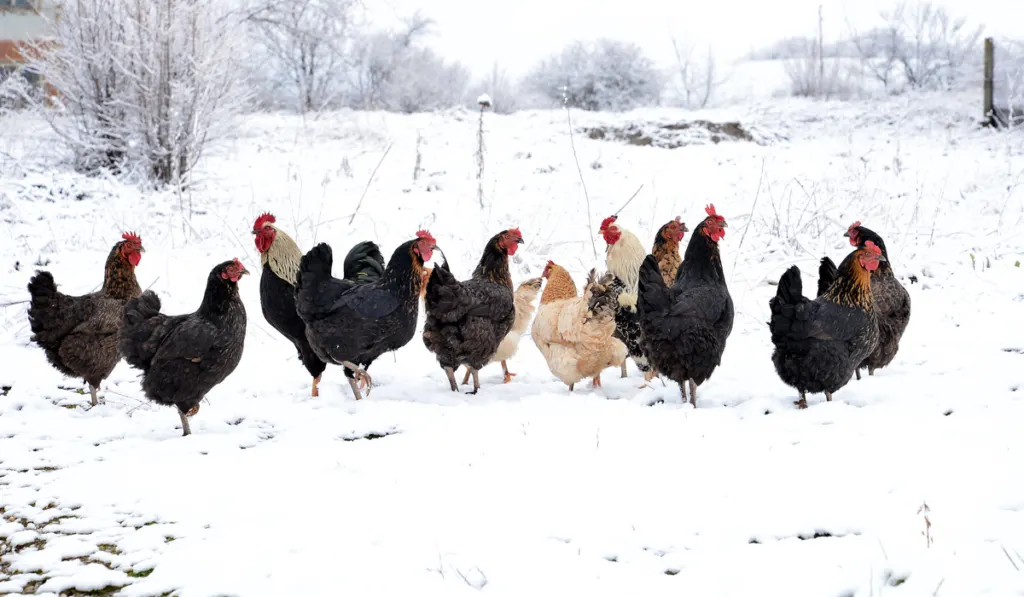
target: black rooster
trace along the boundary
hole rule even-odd
[[[507,258],[514,254],[523,238],[517,227],[499,233],[488,240],[479,263],[468,281],[459,281],[452,275],[447,260],[439,267],[435,267],[428,281],[424,300],[426,317],[423,334],[424,345],[434,354],[449,379],[451,391],[459,392],[453,371],[464,364],[472,374],[474,384],[473,395],[479,390],[479,370],[487,364],[514,323],[515,315],[512,281]]]
[[[317,356],[325,362],[343,366],[355,399],[362,399],[360,385],[364,385],[369,393],[373,380],[365,370],[381,355],[401,348],[413,338],[417,324],[419,295],[425,261],[431,258],[436,242],[428,231],[418,231],[415,239],[406,242],[396,248],[382,274],[377,269],[380,253],[375,244],[368,241],[355,246],[349,253],[344,264],[345,280],[332,277],[333,253],[329,244],[320,243],[301,258],[296,288],[296,309],[306,326],[307,339]]]
[[[868,374],[873,376],[875,370],[883,368],[891,363],[898,351],[901,338],[909,322],[911,311],[911,301],[908,291],[900,284],[893,271],[885,243],[877,233],[863,226],[857,221],[852,224],[844,235],[854,247],[863,248],[868,241],[873,242],[881,251],[885,259],[871,275],[871,289],[875,311],[878,317],[879,335],[878,343],[874,351],[864,359],[855,372],[857,380],[861,378],[860,369],[867,368]],[[828,285],[836,276],[836,268],[829,258],[824,257],[819,274],[819,295],[823,284]],[[825,262],[831,265],[831,272]]]
[[[319,396],[318,385],[326,365],[315,353],[306,336],[306,326],[297,313],[295,302],[295,287],[302,253],[294,240],[275,225],[276,219],[271,213],[264,213],[256,220],[252,232],[263,263],[260,285],[261,308],[265,319],[280,333],[295,345],[300,361],[313,378],[311,396]],[[352,281],[363,282],[373,281],[381,278],[385,266],[384,259],[375,243],[367,241],[353,247],[346,259],[345,272],[354,271],[356,278]]]
[[[854,251],[839,265],[837,277],[822,295],[813,300],[803,297],[800,270],[795,266],[790,267],[780,279],[776,295],[769,302],[771,317],[769,324],[774,350],[772,359],[781,380],[799,391],[800,399],[795,403],[801,408],[807,408],[806,393],[824,392],[828,401],[832,401],[832,394],[847,384],[859,363],[874,350],[878,340],[878,325],[871,292],[871,275],[885,259],[878,247],[868,240],[865,248]]]
[[[171,316],[160,313],[161,302],[155,293],[147,290],[124,306],[118,347],[129,365],[142,370],[142,389],[147,398],[160,404],[177,407],[185,436],[191,433],[188,418],[198,412],[200,402],[211,389],[220,383],[235,370],[243,354],[246,325],[246,311],[239,296],[237,284],[242,275],[249,273],[237,258],[217,265],[209,274],[203,300],[197,311],[184,315]]]
[[[686,385],[689,385],[689,402],[696,407],[696,388],[709,378],[720,363],[729,336],[733,328],[734,308],[724,275],[718,243],[724,236],[727,225],[724,218],[716,213],[713,204],[706,208],[707,217],[695,228],[672,286],[666,286],[657,258],[651,254],[646,257],[640,269],[638,305],[642,324],[643,349],[654,368],[680,385],[684,403],[687,399]]]

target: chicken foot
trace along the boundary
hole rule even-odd
[[[638,387],[638,389],[643,389],[648,387],[650,383],[654,378],[658,376],[657,370],[652,367],[644,372],[644,376],[645,382],[643,385]],[[685,401],[685,395],[684,397],[684,403]]]
[[[510,379],[518,374],[515,373],[511,373],[508,369],[506,360],[501,360],[501,364],[504,374],[504,379],[503,383],[508,383],[512,380]]]
[[[455,392],[459,392],[458,388],[458,384],[456,382],[454,374],[454,369],[450,367],[445,367],[444,369],[450,384],[451,391]],[[467,366],[467,377],[470,373],[469,369]]]
[[[800,399],[793,403],[800,409],[807,409],[806,393],[804,391],[800,391]]]
[[[311,394],[312,397],[319,397],[319,392],[318,385],[321,379],[322,375],[314,378],[313,379]]]
[[[372,387],[372,379],[365,369],[356,365],[349,361],[343,361],[341,364],[353,372],[353,378],[359,382],[359,388],[365,388],[367,396],[369,395]],[[358,396],[357,399],[361,399]]]

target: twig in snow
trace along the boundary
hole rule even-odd
[[[0,308],[3,308],[17,305],[27,303],[29,302],[29,298],[25,300],[16,301],[12,301],[1,303],[0,304]]]
[[[621,212],[631,203],[644,187],[644,184],[641,184],[639,188],[633,193],[624,205],[619,208],[613,215],[617,216]]]
[[[349,223],[350,227],[354,222],[356,216],[377,172],[393,145],[393,143],[389,143],[383,154],[371,174],[369,179],[350,219]]]
[[[563,91],[563,101],[566,112],[571,147],[574,159],[578,172],[584,194],[587,210],[588,219],[587,217],[588,235],[592,243],[593,255],[596,260],[598,256],[594,235],[590,230],[590,226],[592,222],[592,216],[589,196],[575,147],[573,129],[571,117],[571,111],[568,104],[568,87],[566,86]]]
[[[147,286],[145,290],[149,290],[160,278],[160,276],[156,276],[158,277],[148,286]]]
[[[762,158],[762,161],[758,184],[750,210],[750,216],[745,226],[739,243],[735,251],[734,263],[731,269],[733,273],[736,271],[736,266],[740,252],[754,215],[754,211],[759,197],[760,191],[764,177],[765,162],[765,158]]]
[[[1001,549],[1008,559],[1013,567],[1020,573],[1020,569],[1016,562],[1013,559],[1004,545],[1000,545]]]
[[[932,524],[929,517],[930,509],[926,502],[923,501],[917,512],[918,516],[923,514],[925,529],[922,533],[926,538],[926,546],[930,548],[933,541],[930,530]]]

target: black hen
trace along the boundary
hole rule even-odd
[[[685,402],[687,398],[686,385],[690,387],[690,404],[696,406],[696,388],[710,377],[719,364],[733,326],[734,307],[724,276],[718,242],[724,236],[727,225],[723,217],[716,214],[713,206],[708,206],[706,218],[697,227],[689,242],[673,285],[666,286],[656,258],[652,254],[646,257],[640,269],[638,305],[642,324],[644,351],[653,366],[661,373],[679,384]]]
[[[171,316],[160,313],[161,303],[155,292],[147,291],[124,306],[118,347],[129,365],[142,370],[142,389],[147,398],[160,404],[177,407],[185,436],[191,434],[188,418],[198,412],[200,402],[209,391],[234,371],[242,358],[247,320],[244,306],[239,296],[237,282],[248,270],[236,259],[218,264],[209,274],[203,300],[197,311],[184,315]]]
[[[424,300],[426,317],[423,334],[424,345],[434,354],[449,379],[451,390],[458,392],[453,370],[465,364],[473,376],[475,394],[479,389],[479,370],[487,364],[514,323],[515,315],[512,281],[508,266],[508,258],[524,240],[517,227],[498,233],[488,241],[480,261],[469,280],[460,282],[453,276],[446,259],[440,267],[435,267],[428,281]]]
[[[771,320],[769,324],[774,350],[772,359],[781,381],[800,391],[800,400],[795,403],[802,408],[806,407],[806,392],[825,392],[827,401],[831,401],[833,393],[848,383],[859,363],[874,349],[878,339],[878,326],[871,295],[871,273],[884,258],[872,243],[865,248],[853,252],[839,265],[837,277],[824,293],[814,300],[803,297],[800,270],[795,266],[789,268],[780,279],[776,296],[769,301]]]
[[[365,385],[368,393],[373,380],[365,370],[381,355],[400,348],[409,342],[414,335],[418,316],[418,301],[424,261],[430,259],[436,243],[427,231],[419,231],[416,238],[400,245],[384,268],[379,250],[374,243],[367,241],[354,246],[345,259],[344,280],[332,277],[333,255],[331,247],[325,243],[319,244],[301,258],[296,289],[296,311],[305,323],[307,339],[318,357],[325,362],[343,366],[355,399],[362,399],[360,385]]]

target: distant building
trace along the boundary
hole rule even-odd
[[[15,72],[25,63],[25,53],[27,45],[41,40],[47,36],[50,22],[57,17],[57,0],[0,0],[0,82]],[[38,74],[26,71],[24,75],[29,82],[36,85],[41,83]]]

